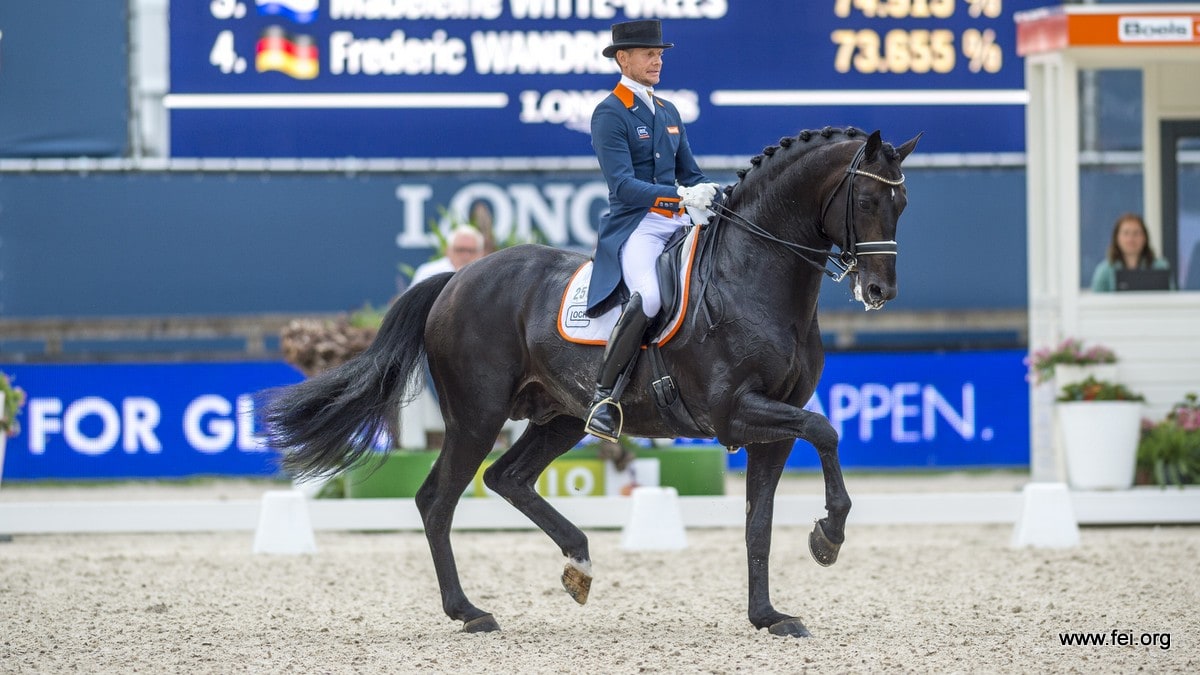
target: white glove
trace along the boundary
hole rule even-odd
[[[718,190],[719,186],[715,183],[701,183],[691,187],[681,186],[677,188],[677,192],[681,199],[681,206],[689,208],[693,208],[707,210],[711,204]]]
[[[698,208],[689,206],[684,208],[693,224],[703,226],[707,225],[709,221],[715,214],[710,210],[706,208]]]

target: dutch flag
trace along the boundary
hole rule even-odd
[[[319,0],[255,0],[259,15],[270,15],[287,17],[296,23],[305,24],[313,22],[317,15]]]

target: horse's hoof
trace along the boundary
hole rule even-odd
[[[827,538],[819,522],[814,525],[814,527],[808,539],[809,545],[810,553],[815,561],[821,566],[828,567],[834,564],[837,560],[841,544],[834,543]]]
[[[465,622],[463,629],[463,633],[478,633],[499,631],[500,627],[491,614],[486,614]]]
[[[590,590],[592,579],[590,572],[590,565],[586,562],[580,562],[572,559],[566,563],[562,576],[562,585],[567,592],[578,604],[582,605],[586,603]]]
[[[808,630],[798,618],[790,618],[777,622],[769,627],[769,632],[774,635],[797,637],[813,637]]]

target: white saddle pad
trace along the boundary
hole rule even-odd
[[[567,341],[582,344],[605,345],[621,312],[621,306],[616,306],[597,318],[588,317],[586,313],[588,291],[594,264],[589,260],[576,271],[567,285],[559,311],[558,328],[560,335]],[[679,284],[681,301],[669,320],[652,341],[661,345],[667,342],[677,331],[682,324],[688,303],[691,274],[700,227],[693,227],[680,247],[683,258],[680,270]]]

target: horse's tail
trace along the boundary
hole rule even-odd
[[[389,422],[397,416],[399,408],[419,391],[421,375],[419,369],[425,358],[424,330],[433,303],[453,276],[448,273],[435,276],[407,290],[388,311],[374,340],[366,350],[346,363],[303,382],[269,391],[262,418],[269,444],[283,452],[282,468],[296,478],[334,474],[355,464],[375,449],[378,439],[393,427]]]

